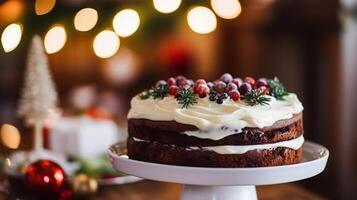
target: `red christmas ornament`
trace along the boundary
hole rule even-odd
[[[32,195],[43,198],[51,198],[58,197],[59,193],[61,192],[65,182],[66,178],[64,171],[59,165],[49,160],[39,160],[29,165],[26,170],[25,179],[25,184],[26,188]]]
[[[58,200],[72,200],[73,198],[73,194],[69,189],[65,188],[63,188],[60,192],[58,196]]]

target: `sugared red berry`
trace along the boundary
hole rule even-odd
[[[197,79],[193,86],[194,91],[196,91],[196,90],[198,86],[198,85],[203,84],[207,85],[206,84],[206,81],[202,79],[198,79],[198,81]]]
[[[217,104],[222,104],[223,103],[223,99],[219,98],[217,98],[216,101]]]
[[[169,85],[168,93],[171,95],[176,95],[179,90],[179,87],[175,85],[171,85],[170,87]]]
[[[241,78],[235,78],[232,80],[232,84],[233,82],[239,89],[240,86],[243,82]]]
[[[244,82],[249,83],[252,87],[255,86],[255,79],[251,77],[245,77],[244,80]]]
[[[196,89],[195,93],[200,94],[198,95],[202,98],[206,97],[206,96],[210,91],[210,90],[206,84],[199,84]]]
[[[180,86],[184,86],[189,85],[189,83],[187,79],[177,79],[177,85]]]
[[[194,85],[196,85],[196,86],[200,84],[206,84],[206,81],[203,79],[200,79],[196,80],[196,81]]]
[[[168,80],[167,78],[167,83],[169,86],[174,85],[176,85],[176,79],[172,77],[171,76]]]
[[[226,91],[228,92],[233,90],[237,90],[238,89],[237,85],[231,82],[232,83],[228,83],[228,85],[226,87]]]
[[[156,84],[155,86],[158,87],[161,85],[167,85],[167,82],[163,80],[159,80]]]
[[[200,99],[201,98],[204,98],[208,95],[206,94],[199,94]]]
[[[267,86],[267,82],[266,78],[261,78],[257,80],[256,84],[257,88],[264,86]]]
[[[229,95],[232,100],[237,101],[240,99],[240,94],[238,90],[233,90],[229,92]]]
[[[223,93],[224,92],[226,87],[226,83],[222,81],[218,81],[215,85],[214,87],[215,91],[217,91],[219,93]]]
[[[231,82],[233,78],[231,74],[227,73],[226,73],[222,75],[220,79],[224,82],[227,83]]]
[[[184,76],[180,76],[182,75],[178,76],[177,75],[176,80],[188,79]]]
[[[270,91],[267,87],[263,86],[259,87],[258,89],[260,92],[261,93],[265,95],[267,95],[271,92]]]
[[[239,91],[241,95],[244,95],[249,92],[252,91],[252,86],[248,83],[241,83],[243,84],[239,87]]]

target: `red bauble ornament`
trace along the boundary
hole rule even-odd
[[[59,192],[58,196],[58,200],[72,200],[73,198],[73,194],[69,189],[65,188],[64,188]]]
[[[25,177],[25,185],[27,190],[33,195],[37,197],[46,198],[51,198],[58,197],[65,183],[66,179],[65,173],[63,169],[59,165],[52,161],[48,160],[38,160],[27,167]]]

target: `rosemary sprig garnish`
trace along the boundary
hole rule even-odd
[[[142,100],[144,100],[150,98],[152,91],[150,90],[147,90],[143,91],[143,92],[139,94],[139,98]]]
[[[155,99],[162,99],[168,95],[168,85],[161,84],[161,85],[153,87],[150,90],[146,90],[139,94],[139,98],[143,100],[147,99],[151,97],[153,97]]]
[[[282,83],[281,83],[277,77],[276,77],[272,80],[268,81],[268,85],[271,90],[271,95],[277,99],[278,100],[284,100],[284,97],[289,94],[285,89],[285,88]]]
[[[269,103],[271,99],[263,95],[260,91],[256,89],[249,92],[244,96],[244,100],[249,106],[262,105],[269,105]]]
[[[182,105],[182,108],[188,108],[188,107],[193,105],[197,103],[197,96],[190,90],[185,88],[181,88],[178,93],[177,102]]]
[[[155,99],[162,99],[168,95],[168,85],[164,84],[162,84],[158,86],[152,88],[151,91],[150,95]]]

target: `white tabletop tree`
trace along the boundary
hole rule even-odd
[[[20,102],[19,101],[18,114],[23,117],[24,117],[27,122],[34,127],[34,147],[35,151],[39,151],[43,150],[43,137],[42,133],[45,121],[47,120],[51,113],[57,110],[57,95],[54,83],[50,74],[48,64],[48,59],[46,54],[44,50],[43,43],[39,36],[34,36],[32,40],[31,46],[28,54],[27,67],[25,71],[24,78],[24,86],[22,90]]]

